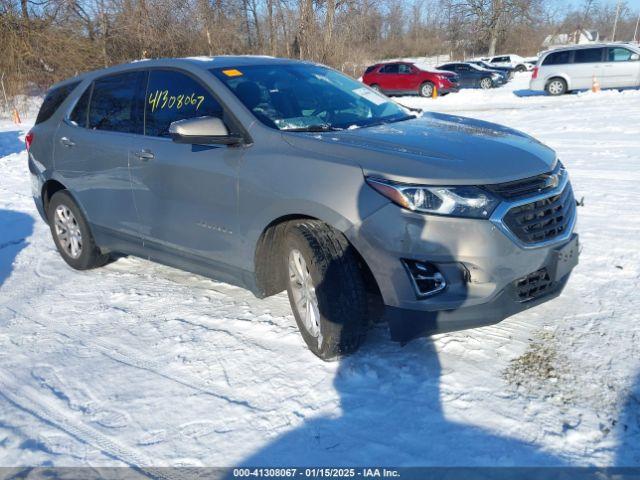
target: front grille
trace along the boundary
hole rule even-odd
[[[542,194],[553,189],[561,182],[562,176],[566,174],[560,161],[558,161],[553,171],[519,180],[496,184],[486,185],[485,188],[491,192],[507,200],[513,200],[535,195]]]
[[[548,197],[544,199],[511,208],[504,217],[503,222],[516,237],[523,242],[529,244],[548,241],[567,233],[575,216],[576,205],[571,186],[567,184],[563,191],[559,194]]]
[[[553,289],[554,283],[550,278],[549,274],[546,268],[542,268],[542,269],[527,275],[513,282],[513,284],[517,298],[520,302],[524,302],[538,298],[552,291]]]

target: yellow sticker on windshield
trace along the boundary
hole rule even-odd
[[[243,74],[242,72],[236,69],[229,69],[221,71],[228,77],[233,77],[242,76]]]

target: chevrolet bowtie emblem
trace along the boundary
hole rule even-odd
[[[541,190],[548,189],[556,188],[558,186],[559,182],[559,176],[556,174],[551,174],[547,176],[546,177],[543,185],[541,189]]]

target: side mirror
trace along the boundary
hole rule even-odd
[[[170,136],[174,142],[179,143],[207,145],[213,144],[230,145],[236,145],[243,142],[242,137],[230,134],[227,128],[221,119],[216,117],[199,117],[172,122],[169,127],[169,132]]]
[[[640,60],[640,54],[636,53],[634,53],[630,56],[630,60],[632,61],[636,61]]]

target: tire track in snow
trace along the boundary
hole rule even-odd
[[[173,474],[171,470],[146,467],[144,466],[152,464],[152,460],[140,453],[128,447],[122,445],[108,436],[62,412],[56,407],[52,405],[31,387],[21,386],[6,373],[0,370],[0,395],[16,407],[57,428],[67,433],[83,443],[88,444],[98,449],[103,453],[132,467],[153,478],[172,480],[181,480],[189,477]]]
[[[32,311],[29,316],[17,309],[11,308],[10,310],[25,319],[30,320],[46,328],[51,333],[56,333],[65,337],[72,341],[78,341],[88,348],[94,348],[104,355],[113,360],[128,366],[148,371],[189,388],[239,406],[245,407],[255,411],[266,411],[247,401],[234,398],[230,392],[224,393],[214,390],[200,379],[187,374],[174,372],[164,364],[138,355],[121,347],[104,340],[94,337],[90,339],[80,337],[70,329],[57,326],[53,329],[38,312]]]

